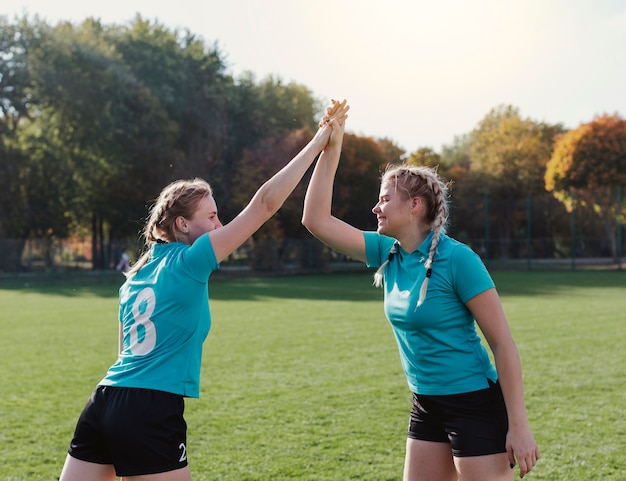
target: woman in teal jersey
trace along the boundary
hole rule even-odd
[[[403,481],[512,480],[516,462],[522,478],[534,467],[539,457],[538,447],[530,430],[525,407],[520,359],[493,281],[479,257],[467,246],[447,236],[445,230],[448,214],[448,188],[433,168],[392,164],[383,175],[378,200],[373,209],[378,221],[377,232],[364,232],[331,215],[333,184],[339,161],[344,125],[343,121],[333,131],[323,159],[316,165],[306,194],[302,221],[312,234],[334,250],[378,268],[373,283],[384,288],[384,311],[392,327],[409,387],[414,395],[408,431]],[[477,323],[494,355],[495,368],[477,333]]]
[[[211,326],[207,283],[211,272],[219,268],[219,263],[241,245],[279,209],[318,155],[325,156],[325,148],[332,130],[340,128],[338,122],[344,122],[349,109],[345,101],[333,103],[312,140],[282,169],[262,185],[242,212],[226,225],[222,225],[210,185],[202,179],[176,181],[164,188],[151,210],[144,231],[147,250],[127,274],[127,280],[120,289],[120,342],[119,357],[93,392],[78,420],[59,481],[113,481],[116,476],[144,481],[187,481],[191,479],[187,461],[186,424],[183,417],[184,397],[198,397],[202,346]]]

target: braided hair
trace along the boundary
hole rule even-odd
[[[199,178],[195,178],[188,180],[178,180],[171,183],[164,188],[150,209],[148,218],[142,232],[145,242],[144,252],[140,258],[125,275],[129,277],[138,271],[148,261],[151,246],[156,243],[162,243],[175,242],[179,240],[178,232],[175,222],[179,216],[190,218],[203,198],[212,194],[212,189],[207,182]]]
[[[404,192],[408,198],[419,197],[423,200],[425,207],[425,221],[431,225],[433,236],[427,259],[424,265],[426,272],[426,276],[421,286],[417,308],[424,302],[430,277],[432,273],[432,266],[441,234],[446,232],[447,223],[449,214],[448,206],[449,198],[448,184],[437,174],[437,169],[426,166],[417,166],[406,164],[392,164],[387,167],[382,177],[381,183],[393,183],[396,189]],[[395,243],[387,259],[378,269],[374,276],[374,285],[381,287],[385,269],[397,251]]]

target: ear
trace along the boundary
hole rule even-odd
[[[177,229],[181,232],[186,234],[187,232],[188,234],[188,228],[186,219],[182,216],[178,216],[175,220],[175,224]]]
[[[415,214],[421,213],[423,205],[423,200],[421,197],[415,196],[410,199],[410,208],[412,213]]]

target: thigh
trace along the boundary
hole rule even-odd
[[[457,481],[457,473],[452,456],[450,443],[444,442],[434,442],[408,438],[406,448],[406,453],[404,469],[403,481]]]
[[[495,481],[514,481],[514,471],[510,466],[510,462],[506,453],[500,453],[491,455],[462,457],[455,457],[454,462],[459,473],[459,481],[482,481],[486,480]]]
[[[60,481],[82,481],[86,480],[97,481],[114,481],[116,477],[115,471],[113,465],[99,464],[80,460],[71,456],[68,454],[61,474],[59,480]]]
[[[179,469],[162,473],[147,475],[132,476],[128,476],[123,478],[124,481],[191,481],[190,471],[188,467],[183,468]]]

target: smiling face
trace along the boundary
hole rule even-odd
[[[378,222],[377,229],[377,233],[396,238],[400,237],[401,233],[412,226],[411,206],[412,202],[402,190],[396,189],[394,182],[382,182],[379,194],[379,200],[372,210],[377,217]]]

